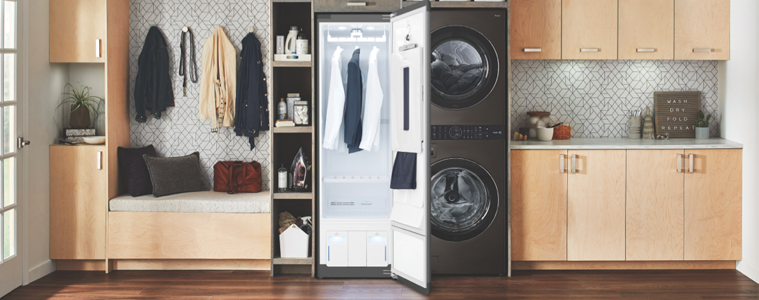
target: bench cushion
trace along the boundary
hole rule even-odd
[[[109,210],[116,212],[176,212],[199,213],[270,213],[270,192],[230,194],[210,191],[202,191],[200,192],[193,192],[170,195],[157,198],[152,195],[146,195],[135,197],[128,195],[119,196],[109,201]]]

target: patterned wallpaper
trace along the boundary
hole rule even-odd
[[[549,111],[553,122],[559,121],[572,126],[573,137],[627,137],[627,123],[628,112],[633,109],[649,107],[653,110],[653,91],[702,91],[702,109],[713,115],[710,132],[712,136],[719,136],[718,96],[717,61],[566,61],[544,60],[512,60],[512,83],[510,87],[512,96],[511,119],[513,129],[528,126],[527,111]]]
[[[269,22],[268,0],[130,0],[130,95],[132,103],[131,108],[131,143],[134,148],[153,144],[161,156],[182,156],[199,150],[207,186],[211,189],[213,177],[213,166],[217,161],[228,160],[258,161],[262,164],[264,190],[268,189],[269,151],[269,135],[261,135],[256,141],[256,149],[250,150],[247,138],[236,136],[231,128],[224,128],[217,133],[211,133],[211,120],[199,120],[198,112],[199,84],[188,81],[187,97],[182,95],[182,78],[177,73],[180,54],[180,44],[181,28],[188,25],[195,34],[196,58],[200,78],[202,45],[216,26],[222,26],[239,53],[242,39],[248,34],[248,27],[254,27],[256,36],[262,43],[263,53],[267,57]],[[150,26],[158,26],[166,36],[173,62],[170,66],[174,85],[175,107],[168,109],[158,121],[149,115],[147,123],[136,123],[132,92],[138,67],[137,62],[146,35]],[[268,62],[266,58],[264,69],[268,71]]]

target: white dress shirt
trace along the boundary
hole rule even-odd
[[[359,148],[368,151],[375,151],[379,149],[380,143],[381,112],[383,100],[383,93],[378,74],[377,65],[377,56],[379,51],[378,47],[374,47],[370,54],[366,88],[364,103],[362,138]]]
[[[330,82],[329,86],[327,111],[325,123],[325,131],[323,141],[323,148],[337,150],[338,149],[341,133],[341,126],[343,122],[345,101],[345,90],[343,82],[341,69],[342,61],[341,56],[343,49],[338,46],[333,55],[331,61],[331,67]]]

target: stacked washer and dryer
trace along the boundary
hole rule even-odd
[[[498,275],[507,273],[507,130],[507,46],[506,12],[502,10],[432,10],[430,18],[432,59],[431,68],[432,106],[430,110],[431,132],[431,218],[432,229],[430,266],[433,274],[469,274]]]

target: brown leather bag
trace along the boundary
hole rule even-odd
[[[262,188],[262,176],[260,163],[255,161],[251,162],[231,161],[219,161],[214,166],[214,191],[219,192],[226,192],[230,194],[241,193],[254,193],[261,192]]]

